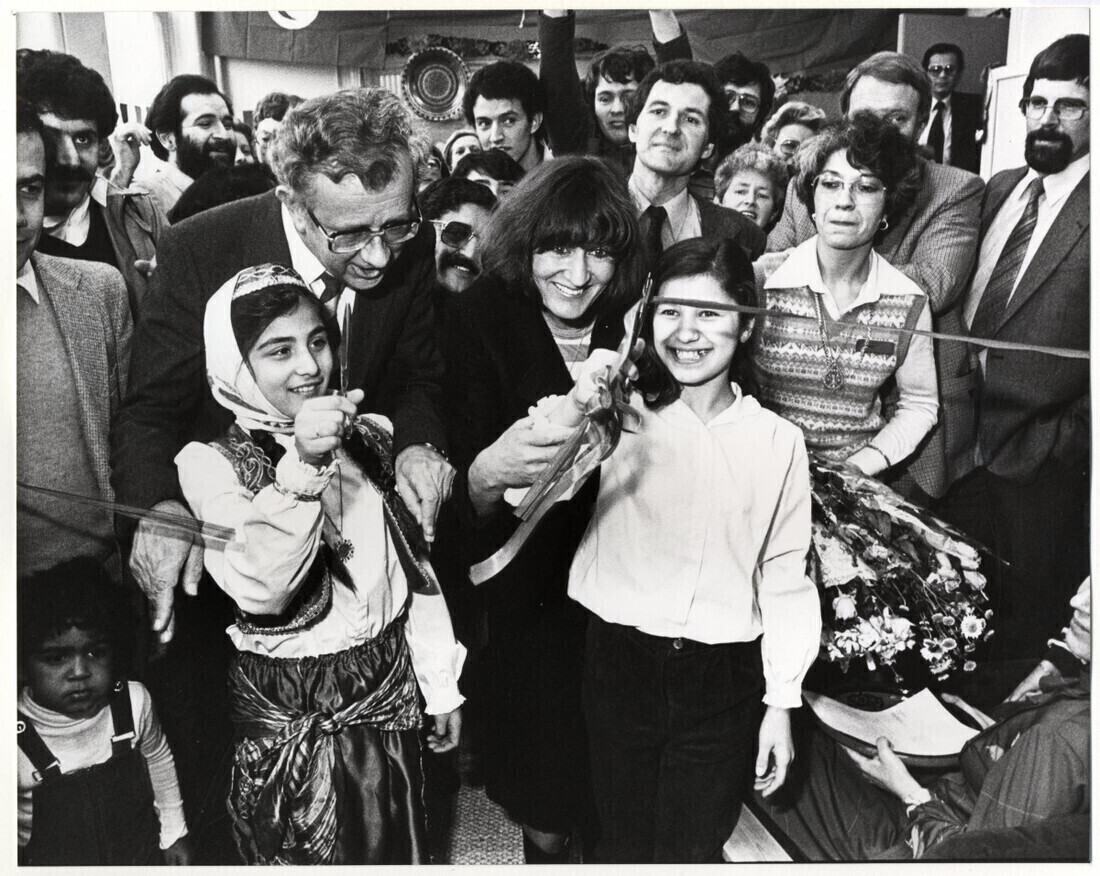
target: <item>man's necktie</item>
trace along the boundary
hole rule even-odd
[[[1028,187],[1029,199],[1022,216],[1006,242],[983,293],[971,325],[971,336],[978,338],[988,338],[998,329],[1028,248],[1037,220],[1039,197],[1044,193],[1042,177],[1032,180]]]
[[[662,243],[661,234],[663,226],[667,218],[667,212],[665,208],[660,206],[651,205],[642,213],[647,222],[645,232],[646,248],[649,268],[652,272],[662,251]]]
[[[943,115],[944,105],[942,101],[937,101],[935,105],[934,113],[927,141],[927,144],[934,154],[934,160],[938,163],[942,163],[945,137],[943,122]]]
[[[326,272],[321,275],[321,279],[324,285],[324,289],[320,297],[320,301],[326,308],[331,315],[335,315],[339,296],[343,287],[343,282],[327,272]]]

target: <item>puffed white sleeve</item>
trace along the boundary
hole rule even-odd
[[[430,715],[445,714],[460,706],[465,701],[458,689],[458,681],[467,651],[455,638],[448,608],[441,592],[431,595],[413,592],[406,627],[406,639],[409,646],[415,674],[426,703],[425,712]]]
[[[230,543],[208,542],[204,554],[204,565],[217,584],[248,614],[277,614],[283,611],[301,586],[320,545],[323,511],[320,497],[335,471],[333,464],[320,469],[302,462],[293,447],[286,452],[276,467],[276,482],[252,495],[239,481],[231,462],[213,446],[193,442],[185,446],[176,457],[181,491],[197,519],[236,530]]]
[[[798,708],[801,704],[801,682],[818,653],[821,628],[820,603],[816,587],[806,573],[806,561],[811,539],[811,500],[808,458],[801,433],[792,426],[781,430],[788,448],[784,453],[787,463],[780,496],[775,509],[758,573],[756,591],[763,629],[762,650],[765,685],[764,701],[767,705],[785,708]]]

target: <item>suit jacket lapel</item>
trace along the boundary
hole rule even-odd
[[[1016,170],[1001,178],[999,182],[987,189],[986,200],[983,208],[979,241],[983,241],[993,220],[1014,188],[1027,173],[1028,169],[1026,166]]]
[[[36,259],[42,294],[47,297],[56,315],[68,358],[81,414],[81,426],[91,453],[98,484],[103,495],[110,496],[109,473],[106,463],[109,438],[103,426],[109,422],[109,404],[110,394],[108,382],[109,366],[101,318],[87,312],[86,302],[90,299],[78,292],[85,281],[80,273],[55,262],[48,266]]]
[[[1052,272],[1066,257],[1083,233],[1087,233],[1089,222],[1089,174],[1087,173],[1072,192],[1039,246],[1032,260],[1028,265],[1009,301],[998,329],[1015,315]]]

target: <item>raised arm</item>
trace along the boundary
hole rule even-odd
[[[575,13],[567,10],[543,10],[539,17],[539,44],[541,56],[539,67],[539,76],[546,93],[546,107],[544,123],[554,155],[583,154],[587,151],[588,138],[591,132],[591,120],[582,83],[577,72],[574,50],[575,24]]]

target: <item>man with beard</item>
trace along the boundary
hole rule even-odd
[[[692,61],[673,61],[655,68],[643,80],[634,99],[628,133],[637,150],[628,189],[641,217],[645,244],[652,265],[662,251],[676,242],[695,237],[727,237],[739,243],[753,260],[762,255],[767,237],[752,221],[738,213],[698,197],[687,189],[692,172],[712,154],[726,127],[728,113],[720,84],[710,65]]]
[[[44,233],[39,240],[38,251],[49,255],[105,263],[118,269],[126,282],[131,309],[136,313],[147,289],[147,272],[166,222],[153,197],[130,183],[140,159],[140,145],[149,139],[141,125],[119,124],[114,100],[101,75],[70,55],[51,51],[22,49],[16,53],[17,95],[33,106],[42,122],[47,145]],[[110,178],[99,173],[102,157],[114,160]]]
[[[955,476],[967,475],[953,487],[945,513],[1003,560],[986,564],[997,633],[990,646],[994,657],[1037,657],[1060,626],[1059,610],[1088,571],[1089,450],[1090,446],[1089,362],[1042,353],[982,346],[983,339],[1088,351],[1089,345],[1089,123],[1089,38],[1078,33],[1059,39],[1036,56],[1024,85],[1021,107],[1027,126],[1024,167],[1002,172],[991,178],[982,212],[979,258],[961,312],[973,340],[968,368],[943,391],[968,384],[970,394],[962,399],[976,415],[975,438],[958,461]]]
[[[228,100],[208,78],[191,73],[173,77],[156,95],[147,115],[145,125],[154,134],[150,144],[155,155],[164,163],[142,181],[151,189],[165,214],[170,210],[183,192],[192,182],[213,166],[233,166],[236,154],[236,144],[233,134],[232,108]]]

